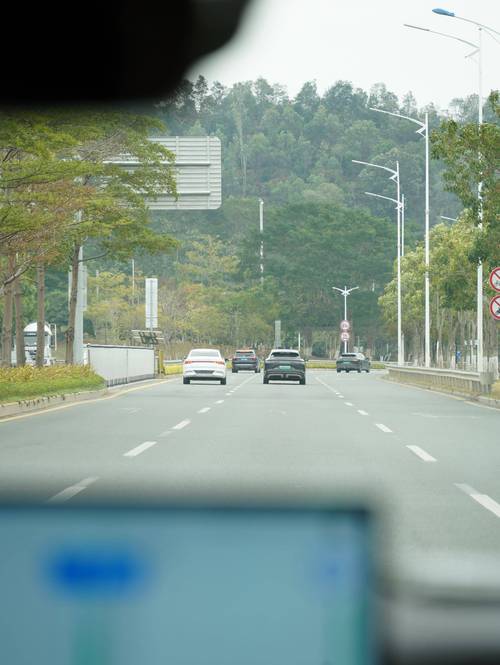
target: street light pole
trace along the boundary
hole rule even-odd
[[[261,199],[259,199],[259,218],[260,238],[261,236],[260,245],[260,274],[261,286],[263,286],[264,280],[264,243],[263,239],[264,225],[264,219],[263,215],[264,201]]]
[[[436,14],[454,18],[473,24],[478,28],[478,45],[467,40],[452,35],[431,30],[426,28],[405,24],[405,26],[446,37],[473,47],[474,51],[465,57],[470,57],[478,53],[478,122],[480,129],[483,121],[482,72],[482,34],[483,30],[496,41],[499,41],[495,35],[500,35],[500,32],[490,27],[475,21],[457,15],[453,12],[439,8],[431,10]],[[484,372],[483,345],[483,265],[479,259],[477,269],[477,337],[478,341],[477,368],[479,372]],[[479,203],[478,224],[478,230],[482,229],[483,216],[482,197],[482,181],[478,185],[478,199]]]
[[[401,204],[399,161],[396,162],[396,170],[382,165],[356,160],[351,161],[355,163],[384,170],[392,174],[389,178],[396,182],[397,188],[397,278],[397,323],[398,365],[404,365],[404,354],[402,340],[402,316],[401,293]]]
[[[430,268],[430,226],[429,221],[430,207],[429,203],[430,199],[429,184],[429,135],[428,112],[425,113],[425,118],[424,122],[412,117],[397,113],[387,111],[370,107],[371,110],[393,116],[405,119],[419,126],[417,133],[424,137],[425,141],[425,249],[425,256],[424,307],[424,359],[425,367],[430,367],[431,363],[430,342],[430,280],[429,276]],[[404,256],[404,223],[403,225],[402,256]],[[403,217],[404,215],[404,206],[403,208]]]
[[[336,287],[332,287],[332,289],[337,291],[343,295],[344,299],[344,320],[347,320],[347,298],[351,292],[359,288],[358,286],[348,289],[346,285],[343,289]],[[347,353],[348,346],[346,340],[344,343],[344,353]]]

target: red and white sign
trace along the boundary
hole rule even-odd
[[[500,292],[500,267],[495,267],[491,272],[489,278],[489,282],[491,286],[495,291]]]
[[[340,324],[340,329],[345,332],[350,330],[350,325],[349,321],[345,320],[342,320]]]
[[[340,334],[341,341],[345,342],[349,341],[350,337],[349,333],[346,331],[345,331]]]
[[[500,321],[500,295],[498,295],[493,297],[490,301],[490,306],[489,306],[491,314],[495,320]]]

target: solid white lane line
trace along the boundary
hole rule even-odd
[[[466,493],[474,500],[498,517],[500,517],[500,504],[487,495],[479,493],[473,488],[465,484],[461,484],[455,483],[455,486]]]
[[[317,377],[315,377],[316,381],[318,382],[326,388],[337,395],[340,394],[334,388],[330,386],[319,378]]]
[[[353,403],[349,402],[344,402],[345,405],[349,406],[353,406]]]
[[[59,503],[64,502],[70,499],[77,494],[84,490],[92,484],[98,480],[98,477],[89,477],[82,480],[78,483],[67,488],[56,494],[47,500],[47,503]]]
[[[146,441],[138,446],[128,451],[128,452],[124,453],[124,456],[129,457],[133,457],[137,456],[146,450],[157,444],[157,442],[155,441]]]
[[[197,412],[200,414],[202,414],[208,412],[210,409],[210,407],[205,407],[201,409]]]
[[[225,401],[223,400],[218,400],[214,403],[219,404],[221,404]]]
[[[361,415],[363,416],[367,416],[369,415],[366,411],[362,410],[358,410],[357,412]]]
[[[436,462],[437,460],[432,456],[424,450],[418,446],[414,445],[407,445],[406,447],[416,455],[426,462]]]
[[[388,433],[392,433],[392,430],[383,424],[381,423],[375,423],[376,427],[377,427],[382,431]]]
[[[180,430],[189,425],[191,421],[189,419],[185,419],[174,426],[173,425],[172,430]]]

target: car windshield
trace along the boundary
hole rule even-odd
[[[27,538],[9,539],[19,517],[0,524],[0,591],[15,566],[14,597],[0,596],[1,663],[158,663],[258,665],[369,664],[361,650],[376,640],[365,615],[375,593],[364,573],[374,570],[391,602],[409,603],[393,619],[417,651],[407,658],[389,650],[392,662],[437,665],[424,651],[429,640],[441,641],[442,662],[476,630],[480,646],[499,645],[490,662],[500,663],[500,103],[499,76],[500,2],[456,0],[441,10],[430,2],[301,0],[188,0],[170,3],[100,3],[98,12],[83,4],[75,22],[52,3],[39,3],[35,14],[12,2],[21,20],[4,20],[0,124],[0,503],[27,504],[76,516],[70,542],[57,527],[45,543],[35,515]],[[110,505],[179,505],[213,509],[215,531],[200,518],[189,538],[176,512],[162,542],[163,560],[149,544],[158,522],[134,520],[137,549],[110,514],[96,532],[90,506],[103,516]],[[308,511],[312,504],[374,516],[369,535],[348,519],[331,522],[322,514],[291,532],[278,508]],[[145,646],[183,641],[201,657],[147,656],[126,641],[137,630]],[[108,101],[97,104],[82,84],[109,74]],[[268,653],[243,648],[229,658],[224,645],[238,641],[238,626]],[[43,85],[59,76],[59,94],[48,101],[34,96],[33,80]],[[16,624],[16,644],[33,652],[3,652],[2,645]],[[9,81],[14,80],[29,103],[11,104]],[[356,621],[368,632],[352,642],[345,625]],[[266,591],[280,588],[284,607],[265,602]],[[271,527],[251,513],[257,505],[275,516]],[[134,80],[138,95],[124,99],[114,96]],[[23,625],[23,606],[41,618],[34,626]],[[21,54],[31,48],[36,55],[23,70]],[[59,100],[81,89],[81,98],[68,105]],[[343,644],[349,657],[323,651]],[[162,616],[163,624],[139,616],[142,611]],[[171,604],[163,613],[153,589]],[[299,650],[280,650],[276,636]],[[36,579],[45,593],[27,594]],[[106,23],[101,14],[109,4],[113,18]],[[308,613],[294,612],[307,596]],[[126,599],[138,612],[117,609]],[[209,571],[227,575],[222,587]],[[353,587],[369,595],[353,601]],[[344,614],[328,614],[336,602]],[[184,566],[182,579],[168,576]],[[489,597],[488,611],[476,610]],[[125,642],[113,649],[118,632]],[[207,642],[221,649],[203,652]]]

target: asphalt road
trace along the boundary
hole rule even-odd
[[[304,487],[320,481],[339,493],[359,493],[381,511],[385,531],[380,545],[399,562],[410,563],[429,553],[451,555],[480,553],[498,557],[500,550],[500,412],[459,399],[384,381],[383,372],[340,374],[331,371],[309,370],[307,386],[277,383],[263,386],[261,374],[244,373],[228,374],[227,386],[203,383],[184,386],[180,378],[128,388],[107,398],[0,421],[0,497],[15,491],[41,501],[80,503],[127,496],[135,500],[156,497],[164,489],[174,488],[191,494],[208,485],[238,488],[285,488],[298,496]]]

